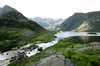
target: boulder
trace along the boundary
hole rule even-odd
[[[42,47],[37,47],[39,48],[36,50],[41,51],[44,49]]]
[[[64,59],[66,58],[62,55],[52,55],[48,57],[40,60],[38,61],[31,65],[34,66],[75,66],[70,59]]]

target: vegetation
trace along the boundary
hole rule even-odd
[[[2,52],[12,49],[14,47],[18,47],[19,45],[19,47],[29,43],[33,43],[34,41],[34,43],[38,41],[45,42],[47,42],[52,40],[56,37],[54,36],[55,32],[52,32],[48,31],[36,23],[36,22],[29,20],[20,13],[15,11],[10,11],[12,12],[9,12],[1,16],[0,17],[0,51]]]
[[[26,65],[27,66],[32,66],[30,65],[37,61],[45,57],[51,56],[49,55],[50,54],[46,55],[46,49],[44,50],[39,53],[37,53],[37,54],[30,57],[27,57],[27,58],[15,61],[13,61],[7,66],[14,66],[14,65],[18,66],[22,66]]]
[[[54,54],[52,51],[54,51],[63,49],[66,51],[62,51],[62,54],[66,57],[64,58],[69,58],[70,59],[74,62],[76,66],[92,66],[90,65],[96,66],[100,66],[99,60],[100,62],[100,57],[97,57],[93,55],[96,54],[100,54],[99,50],[94,49],[90,49],[82,51],[78,51],[78,53],[75,48],[77,48],[74,46],[79,45],[81,45],[81,43],[79,43],[76,41],[74,41],[70,38],[64,38],[66,39],[58,40],[60,41],[56,44],[47,48],[39,53],[36,54],[36,55],[20,60],[11,62],[8,66],[14,66],[12,65],[21,66],[27,65],[25,66],[32,66],[30,65],[37,61],[41,59],[49,56]],[[87,44],[87,45],[84,46],[86,47],[91,46],[91,44]],[[48,51],[49,49],[50,53],[46,53],[47,49]],[[74,48],[71,47],[72,45],[73,47]]]
[[[76,45],[80,45],[80,43],[78,43],[78,42],[74,40],[74,41],[70,38],[67,38],[59,40],[59,42],[51,47],[51,49],[52,47],[54,51],[55,50],[64,49],[71,48],[72,45],[74,47]]]
[[[71,59],[75,64],[77,66],[92,66],[90,65],[96,66],[100,66],[99,59],[100,61],[100,57],[93,56],[82,53],[74,51],[76,50],[70,49],[69,50],[65,50],[63,53],[63,55],[67,58]]]
[[[67,50],[65,50],[62,54],[67,58],[71,59],[73,57],[70,57],[76,54],[75,50],[69,49]]]
[[[54,36],[55,32],[51,32],[47,34],[45,34],[45,33],[33,39],[35,40],[32,41],[37,41],[48,42],[54,40],[54,38],[57,38]]]
[[[0,51],[3,52],[9,50],[14,47],[19,46],[19,44],[17,43],[21,42],[19,41],[23,39],[19,36],[17,35],[15,35],[15,31],[0,31],[0,41],[3,41],[1,42],[0,43]]]
[[[87,49],[81,52],[88,55],[100,54],[100,50],[94,49]]]
[[[47,34],[43,33],[45,34],[40,34],[36,33],[33,31],[29,29],[23,28],[16,28],[13,30],[1,30],[0,33],[0,42],[1,40],[0,45],[0,51],[3,52],[9,50],[14,47],[21,46],[25,45],[26,44],[34,42],[34,43],[38,41],[44,42],[48,42],[49,41],[54,40],[55,36],[53,35],[56,33],[50,32],[52,34]]]
[[[52,49],[52,51],[60,49],[67,49],[67,48],[71,46],[69,45],[81,44],[79,43],[75,43],[71,41],[73,40],[70,40],[66,38],[67,39],[63,39],[61,40],[56,44],[47,48],[39,53],[38,53],[35,55],[21,60],[11,62],[8,66],[14,66],[12,65],[21,66],[27,65],[25,66],[32,66],[30,64],[35,62],[39,60],[44,57],[47,57],[53,54],[54,53],[50,53],[46,54],[46,51],[50,49]],[[30,63],[30,61],[31,61],[31,62]]]
[[[86,33],[89,34],[97,34],[94,32],[88,32],[90,33]]]
[[[8,13],[7,13],[1,16],[0,17],[0,51],[2,52],[12,49],[14,47],[19,47],[29,43],[39,43],[39,41],[42,42],[48,42],[54,40],[55,36],[54,37],[55,32],[52,32],[48,31],[36,23],[36,22],[29,20],[20,13],[18,12],[13,11]],[[77,50],[75,46],[76,45],[80,45],[82,44],[75,40],[73,40],[70,38],[64,38],[66,39],[58,40],[60,41],[56,44],[44,50],[39,53],[38,53],[35,55],[30,57],[19,59],[21,60],[14,60],[7,66],[32,66],[30,65],[37,61],[41,59],[49,56],[53,54],[52,52],[47,54],[46,53],[47,50],[50,49],[52,50],[50,51],[54,51],[61,50],[63,49],[62,54],[66,57],[64,58],[68,58],[70,59],[74,62],[76,66],[100,66],[100,57],[96,57],[95,54],[100,54],[99,50],[95,49],[90,49],[82,51],[78,51],[77,53]],[[100,28],[99,25],[99,21],[94,19],[100,18],[98,17],[100,16],[96,17],[94,16],[99,14],[97,13],[87,13],[87,15],[86,14],[78,13],[71,16],[67,21],[66,19],[64,24],[63,22],[62,25],[60,29],[63,30],[73,30],[77,29],[76,31],[81,31],[88,30],[88,28],[80,29],[78,29],[83,23],[83,22],[87,20],[87,24],[91,25],[88,27],[92,27],[91,26],[95,28],[96,27],[97,30],[93,29],[91,30],[99,31],[98,29]],[[36,47],[36,45],[32,45],[27,48],[28,49]],[[87,34],[97,34],[92,32],[90,33]],[[91,46],[90,43],[89,45],[85,45],[87,46]],[[88,18],[85,17],[87,17],[88,14]],[[81,18],[78,17],[81,16]],[[66,27],[64,26],[67,25]],[[95,26],[93,26],[94,24]],[[81,46],[80,48],[82,48]],[[70,20],[71,19],[73,20]],[[93,21],[94,20],[96,21]],[[72,25],[69,25],[70,24]]]
[[[23,49],[28,49],[32,50],[37,48],[37,45],[33,44],[33,45],[28,46],[30,47],[25,48]]]
[[[82,13],[76,13],[72,15],[72,16],[68,18],[61,24],[60,29],[60,30],[65,31],[73,31],[71,30],[76,31],[82,31],[95,32],[100,32],[100,18],[99,20],[100,16],[99,15],[100,11],[95,11],[97,12]],[[81,17],[81,18],[80,19],[80,17]]]
[[[85,31],[89,29],[85,28],[82,28],[84,29],[75,29],[71,31]]]

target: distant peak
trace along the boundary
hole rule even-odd
[[[6,7],[9,8],[7,7],[11,8],[13,8],[7,5],[4,6],[2,7],[4,8]]]
[[[7,5],[6,5],[1,8],[0,9],[0,16],[9,12],[13,11],[18,12],[16,9],[11,7]]]
[[[75,13],[73,14],[76,15],[80,15],[81,14],[81,15],[86,13]]]
[[[2,6],[5,7],[9,5],[7,5]]]
[[[8,8],[16,10],[16,9],[10,6],[6,5],[1,8],[6,9]]]

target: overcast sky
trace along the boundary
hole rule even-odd
[[[67,18],[76,12],[85,12],[83,13],[94,11],[99,11],[100,9],[100,0],[0,0],[0,7],[5,6],[3,5],[8,5],[16,9],[22,13],[27,17],[29,17],[33,18],[39,16],[39,17],[52,18],[56,19],[59,18]]]

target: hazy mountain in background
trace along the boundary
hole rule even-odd
[[[63,22],[60,26],[60,30],[67,31],[93,31],[100,32],[100,11],[95,11],[95,12],[81,13],[75,13],[75,14],[71,16]]]
[[[55,29],[55,27],[56,27],[64,21],[65,20],[61,18],[57,19],[47,18],[36,17],[34,18],[28,18],[30,19],[37,22],[37,23],[47,29],[51,29],[49,30]]]

